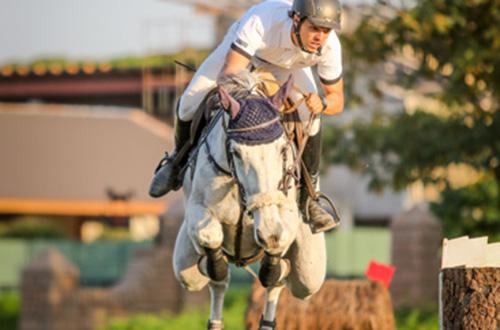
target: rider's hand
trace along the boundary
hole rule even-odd
[[[311,113],[316,114],[320,113],[324,111],[324,105],[319,95],[315,93],[310,93],[306,95],[305,101],[306,105]]]

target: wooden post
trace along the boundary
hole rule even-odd
[[[440,285],[440,329],[448,330],[473,329],[490,329],[495,330],[500,328],[500,243],[488,244],[487,237],[470,239],[466,236],[452,240],[445,239],[443,243],[442,269],[439,277]]]

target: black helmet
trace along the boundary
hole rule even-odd
[[[317,26],[336,30],[340,30],[341,16],[341,5],[339,0],[294,0],[292,8],[292,13],[298,15],[301,20],[306,18],[313,24]]]

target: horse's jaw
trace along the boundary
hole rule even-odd
[[[284,253],[292,243],[297,233],[299,221],[295,213],[287,207],[279,207],[276,205],[268,205],[253,211],[253,215],[255,227],[254,233],[257,244],[263,248],[268,253],[274,255],[280,255]]]

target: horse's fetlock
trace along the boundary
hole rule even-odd
[[[207,330],[223,330],[224,328],[224,326],[222,320],[209,320],[207,326]]]

